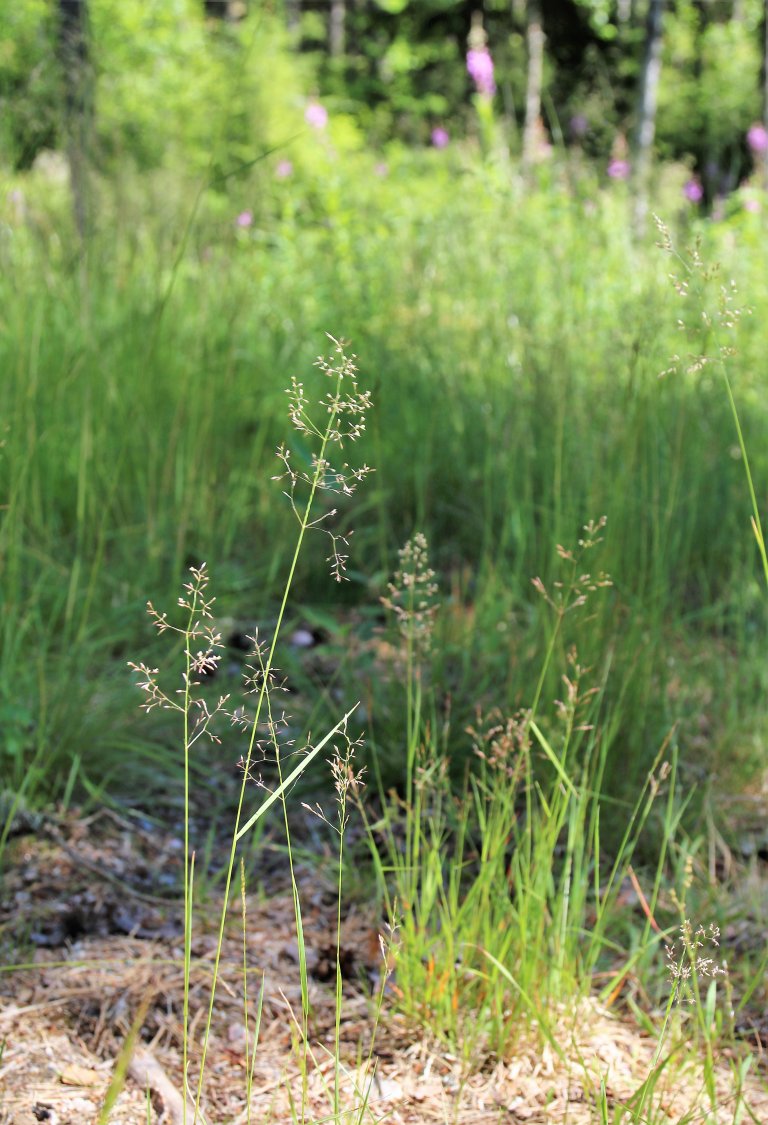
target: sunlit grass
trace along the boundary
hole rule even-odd
[[[732,686],[705,705],[712,754],[761,726],[753,707],[763,689],[761,666],[749,654],[761,645],[764,618],[750,542],[742,533],[749,514],[727,403],[711,374],[658,378],[679,343],[663,257],[654,246],[629,243],[616,198],[556,189],[521,197],[491,173],[455,157],[453,165],[419,167],[419,189],[403,190],[417,172],[403,157],[384,178],[373,176],[361,157],[335,172],[333,182],[285,184],[265,208],[255,206],[259,178],[205,194],[183,255],[176,258],[195,190],[168,178],[101,189],[101,223],[84,261],[78,259],[63,205],[46,210],[42,188],[30,189],[30,220],[3,239],[0,411],[6,427],[2,455],[3,683],[16,686],[0,696],[14,778],[42,793],[62,792],[77,753],[83,779],[102,787],[111,767],[137,772],[146,735],[138,736],[114,664],[137,645],[145,589],[171,593],[189,564],[216,557],[221,613],[257,621],[274,610],[289,516],[271,501],[268,463],[281,432],[283,373],[304,367],[326,325],[339,323],[366,356],[378,407],[370,435],[377,476],[347,517],[358,528],[345,605],[376,603],[396,548],[418,527],[430,538],[436,568],[455,592],[454,617],[445,627],[438,672],[450,681],[455,713],[469,718],[477,705],[521,705],[531,696],[545,624],[529,580],[548,580],[552,543],[570,540],[592,512],[606,513],[610,532],[604,565],[615,577],[615,590],[582,633],[584,662],[612,661],[606,700],[633,768],[631,779],[606,762],[606,784],[633,794],[672,720],[701,709],[688,670],[692,653],[718,652],[700,679],[725,675]],[[732,373],[757,479],[761,476],[764,405],[752,371],[766,289],[760,273],[759,219],[749,216],[706,233],[726,272],[733,268],[756,311],[742,326]],[[317,580],[320,546],[298,563],[295,592],[301,602],[328,598]],[[110,734],[95,753],[79,727],[107,715]],[[345,204],[345,178],[365,185],[354,207]],[[378,707],[375,738],[398,721]],[[235,215],[251,202],[253,227],[237,229]],[[45,746],[46,772],[27,769]],[[697,736],[682,723],[681,747]]]

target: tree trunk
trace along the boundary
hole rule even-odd
[[[58,0],[59,16],[57,45],[64,86],[64,121],[67,154],[69,163],[75,223],[81,238],[85,238],[89,225],[89,200],[87,166],[92,119],[91,73],[89,60],[87,0]]]
[[[346,9],[345,0],[331,0],[329,31],[329,53],[332,58],[338,58],[344,55],[345,48],[345,31]]]
[[[526,7],[526,37],[527,59],[526,101],[522,159],[524,172],[529,171],[536,159],[536,154],[541,138],[541,105],[545,38],[542,23],[540,0],[528,0]]]
[[[647,19],[644,61],[641,73],[637,128],[634,143],[634,162],[633,177],[635,194],[634,223],[636,232],[640,234],[647,212],[650,174],[652,161],[652,150],[655,132],[658,91],[661,69],[664,0],[650,0]]]
[[[301,0],[285,0],[285,10],[286,24],[289,32],[294,35],[299,33],[301,21]]]

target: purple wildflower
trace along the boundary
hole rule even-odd
[[[761,123],[754,123],[749,129],[747,133],[747,142],[753,154],[762,156],[768,153],[768,131]]]
[[[308,103],[305,112],[305,121],[314,128],[320,130],[324,129],[328,121],[328,111],[318,102],[313,100]]]
[[[759,213],[761,209],[759,199],[752,197],[744,199],[743,206],[746,211],[753,213]]]
[[[291,161],[287,160],[280,160],[277,165],[275,171],[277,178],[284,179],[290,177],[293,171],[293,165]]]
[[[683,187],[683,194],[686,199],[693,204],[697,204],[701,202],[704,194],[702,185],[698,178],[695,177],[688,180]]]
[[[431,131],[431,142],[434,147],[438,149],[442,149],[448,146],[450,139],[448,132],[444,127],[438,126]]]
[[[613,158],[609,164],[607,170],[607,174],[611,179],[620,180],[627,180],[631,171],[630,163],[626,160],[618,158]]]
[[[569,128],[571,136],[576,139],[581,139],[586,135],[589,129],[589,122],[586,116],[580,112],[571,117],[569,124]]]
[[[467,71],[474,82],[478,93],[491,98],[496,90],[494,78],[494,63],[486,46],[479,48],[469,48],[466,59]]]
[[[245,229],[250,227],[253,222],[253,215],[251,211],[247,210],[242,212],[237,216],[236,221],[237,227]]]

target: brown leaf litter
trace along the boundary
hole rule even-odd
[[[405,1125],[565,1122],[582,1125],[600,1120],[595,1098],[603,1081],[612,1114],[635,1092],[651,1068],[656,1042],[591,999],[550,1016],[558,1051],[530,1031],[521,1031],[512,1058],[486,1061],[473,1072],[457,1055],[402,1022],[387,999],[375,1040],[375,1067],[366,1063],[374,1032],[371,998],[381,966],[376,920],[357,910],[346,915],[341,939],[344,1003],[340,1027],[339,1114],[333,1117],[335,1070],[335,904],[316,874],[304,873],[303,917],[310,999],[308,1046],[302,1047],[300,975],[292,896],[284,891],[247,897],[246,982],[240,904],[236,896],[228,919],[201,1105],[208,1125],[245,1125],[249,1120],[246,1091],[260,989],[264,987],[259,1043],[252,1066],[250,1122],[287,1125],[294,1120]],[[148,891],[135,900],[124,838],[123,891],[112,880],[99,881],[89,862],[111,863],[119,849],[110,850],[104,837],[86,840],[68,829],[66,851],[46,837],[15,841],[15,864],[6,874],[0,924],[7,962],[12,943],[25,936],[36,946],[26,966],[0,974],[0,1125],[24,1125],[38,1121],[69,1125],[96,1122],[122,1051],[129,1055],[125,1080],[109,1119],[115,1125],[181,1122],[183,949],[179,904],[160,906]],[[690,1112],[694,1121],[733,1122],[736,1060],[722,1059],[716,1070],[716,1108],[709,1107],[700,1063],[686,1055],[664,1070],[654,1098],[655,1122],[679,1123]],[[190,989],[190,1076],[195,1081],[207,1011],[215,941],[216,899],[199,913],[193,938]],[[768,1095],[758,1078],[746,1077],[743,1091],[755,1121],[768,1121]],[[141,1025],[131,1052],[125,1049],[138,1015]],[[242,1013],[250,1012],[247,1040]],[[90,865],[77,863],[81,852]]]

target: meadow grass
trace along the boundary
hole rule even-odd
[[[183,756],[184,906],[184,979],[181,1023],[182,1029],[183,1123],[207,1120],[201,1104],[206,1086],[206,1069],[226,925],[240,850],[240,891],[243,933],[243,1003],[247,1121],[251,1120],[251,1091],[261,1016],[264,981],[252,1029],[248,992],[246,870],[241,850],[252,830],[274,805],[282,808],[295,918],[301,992],[301,1013],[290,1013],[298,1034],[302,1079],[296,1102],[291,1098],[292,1117],[303,1125],[308,1119],[308,1082],[311,1064],[316,1065],[310,1041],[310,1005],[306,947],[303,934],[301,889],[297,880],[286,797],[310,763],[327,748],[335,783],[337,812],[334,824],[318,805],[317,813],[334,828],[339,840],[337,894],[335,1066],[331,1098],[333,1121],[352,1120],[342,1104],[340,1037],[342,996],[341,941],[345,831],[349,790],[357,785],[353,743],[346,731],[353,707],[326,734],[298,751],[285,733],[288,721],[272,701],[282,688],[276,677],[275,656],[298,562],[308,533],[317,532],[329,543],[331,576],[339,583],[345,578],[347,540],[333,528],[335,510],[316,512],[321,494],[349,498],[372,470],[365,464],[354,467],[340,459],[365,430],[371,392],[359,389],[354,356],[347,355],[342,344],[334,340],[330,358],[317,358],[316,365],[330,382],[318,401],[295,376],[289,387],[289,417],[296,433],[312,450],[308,458],[282,442],[277,453],[286,499],[298,525],[274,630],[267,638],[254,633],[244,689],[254,699],[252,708],[230,702],[229,694],[221,695],[211,704],[201,689],[205,678],[216,673],[224,646],[214,623],[214,602],[205,565],[193,567],[178,602],[183,624],[148,603],[148,612],[159,634],[177,635],[183,644],[181,689],[167,689],[159,669],[130,661],[144,695],[143,710],[172,712],[180,719]],[[195,914],[195,847],[190,834],[192,785],[191,760],[200,753],[199,744],[221,744],[217,731],[224,719],[244,734],[247,747],[238,764],[241,777],[237,807],[231,827],[231,845],[220,894],[221,905],[207,1011],[200,1040],[196,1079],[191,1075],[190,982]],[[366,1109],[365,1092],[351,1112],[361,1121]],[[261,770],[270,766],[276,777],[275,785],[262,782]],[[252,792],[266,789],[267,795],[259,794],[253,809]],[[109,1120],[109,1096],[101,1118]],[[382,1002],[384,975],[378,998]]]
[[[629,244],[617,200],[558,188],[522,197],[477,167],[425,168],[417,190],[403,194],[415,173],[404,161],[385,180],[367,175],[356,208],[349,206],[340,175],[272,201],[247,232],[234,228],[235,199],[209,191],[179,258],[189,201],[177,183],[146,181],[143,198],[158,205],[150,219],[138,194],[102,192],[102,225],[82,258],[61,211],[33,194],[26,224],[6,224],[3,245],[2,415],[6,427],[2,459],[3,671],[7,777],[31,796],[62,795],[72,774],[99,790],[155,774],[167,758],[161,733],[150,743],[136,731],[115,659],[135,649],[145,589],[171,592],[189,564],[216,557],[220,603],[226,616],[260,619],[274,609],[289,519],[266,484],[268,461],[280,435],[283,373],[308,363],[320,331],[339,320],[367,360],[378,408],[372,424],[371,457],[379,469],[372,486],[344,517],[359,529],[345,605],[376,602],[397,546],[420,527],[432,545],[436,567],[450,584],[456,612],[445,628],[443,669],[457,710],[527,701],[546,624],[530,583],[535,574],[547,582],[552,543],[570,540],[593,511],[609,517],[605,566],[615,577],[614,593],[594,616],[580,645],[586,664],[612,654],[607,701],[633,769],[625,790],[632,794],[674,718],[684,717],[680,735],[695,743],[703,711],[714,769],[719,745],[760,738],[763,723],[753,706],[763,688],[762,666],[748,657],[764,635],[753,557],[742,531],[747,515],[727,404],[710,372],[657,379],[675,348],[675,310],[657,249]],[[764,408],[752,372],[766,291],[759,272],[758,220],[749,215],[743,230],[713,228],[707,237],[750,294],[756,316],[743,323],[733,373],[759,476]],[[295,602],[328,600],[316,578],[320,554],[310,549],[296,571]],[[727,680],[729,704],[701,698],[709,674]],[[702,668],[695,684],[686,675],[694,653]],[[605,785],[624,784],[608,760]],[[389,717],[379,709],[376,730],[387,736]]]
[[[578,1068],[577,1025],[590,1017],[578,1009],[603,978],[602,998],[612,1004],[631,975],[647,973],[664,946],[670,987],[660,1024],[634,1008],[658,1039],[647,1075],[617,1108],[608,1097],[605,1076],[591,1095],[601,1120],[622,1125],[665,1119],[667,1093],[656,1094],[665,1073],[701,1052],[709,1112],[720,1121],[719,1042],[734,1031],[733,992],[726,988],[728,1015],[719,1019],[716,979],[727,971],[701,950],[721,935],[716,923],[694,927],[687,917],[686,894],[692,882],[692,852],[681,826],[687,800],[678,795],[678,760],[671,736],[661,745],[628,817],[620,844],[606,852],[602,833],[605,766],[610,745],[603,708],[609,665],[594,686],[573,645],[568,651],[554,737],[542,731],[543,691],[568,621],[588,622],[595,603],[610,594],[612,578],[589,562],[602,547],[606,518],[588,521],[575,547],[557,546],[559,573],[548,588],[538,576],[533,585],[549,612],[548,636],[530,706],[514,716],[480,716],[470,734],[479,764],[457,795],[440,738],[429,666],[441,600],[425,537],[419,533],[400,551],[399,566],[382,599],[399,631],[406,765],[402,791],[385,792],[379,771],[373,821],[348,729],[352,709],[320,740],[309,742],[294,765],[293,741],[284,732],[291,722],[276,704],[275,658],[297,562],[309,531],[320,531],[331,541],[331,575],[340,581],[348,560],[338,536],[314,507],[323,490],[349,497],[371,469],[333,466],[327,453],[362,434],[370,397],[358,389],[354,364],[337,343],[333,358],[317,363],[337,384],[319,403],[328,420],[314,421],[303,382],[291,381],[289,413],[295,429],[318,447],[307,463],[282,444],[277,453],[298,532],[274,632],[266,640],[255,635],[245,690],[256,698],[251,715],[225,695],[211,703],[200,682],[218,668],[222,649],[205,567],[193,568],[178,603],[186,623],[178,626],[149,602],[148,611],[159,633],[179,633],[183,646],[182,690],[169,694],[157,669],[134,663],[147,712],[160,708],[178,715],[183,727],[184,825],[184,965],[183,1028],[184,1120],[205,1121],[206,1062],[239,845],[274,804],[282,808],[296,930],[301,1011],[291,1011],[301,1081],[288,1090],[292,1122],[317,1122],[309,1097],[310,1076],[320,1063],[311,1033],[309,971],[287,798],[310,763],[328,746],[335,792],[336,814],[308,805],[337,835],[335,1014],[332,1081],[324,1081],[330,1123],[376,1120],[369,1107],[376,1031],[389,1005],[461,1055],[463,1084],[487,1058],[510,1059],[526,1036],[547,1044],[566,1068]],[[190,838],[191,759],[207,741],[218,743],[217,723],[225,718],[246,735],[247,749],[240,762],[242,780],[224,881],[206,1020],[201,1034],[192,1039],[189,1000],[195,910],[195,851]],[[382,962],[363,1081],[351,1081],[340,1043],[343,997],[341,939],[345,898],[346,838],[351,801],[360,812],[389,941],[382,940]],[[249,1119],[264,988],[253,1016],[248,1001],[246,868],[240,858],[240,896],[242,921],[246,1115]],[[657,805],[655,863],[646,898],[631,864]],[[620,892],[630,877],[645,915],[621,927]],[[679,922],[659,926],[662,887],[668,887],[676,848],[679,881],[670,891]],[[734,1121],[746,1110],[741,1088],[748,1069],[743,1064],[734,1076]],[[100,1119],[106,1122],[126,1072],[118,1067]],[[674,1015],[682,999],[693,1003],[693,1024]],[[272,790],[254,770],[270,768],[275,780]],[[571,1013],[569,1038],[563,1039],[562,1013]],[[594,1080],[583,1062],[585,1089]],[[701,1112],[698,1099],[686,1119]]]
[[[351,711],[323,738],[308,745],[288,775],[285,768],[294,752],[283,731],[290,721],[275,706],[279,686],[271,675],[281,621],[270,641],[255,644],[248,689],[258,697],[252,717],[223,697],[212,708],[195,680],[218,665],[219,634],[196,618],[213,618],[205,569],[194,569],[179,604],[186,614],[182,700],[176,701],[161,688],[157,670],[137,665],[148,711],[160,706],[182,716],[185,768],[185,959],[183,1073],[188,1074],[193,1052],[199,1069],[191,1119],[204,1121],[205,1065],[238,844],[276,801],[282,809],[295,919],[302,1010],[292,1012],[301,1081],[289,1090],[291,1121],[317,1122],[309,1097],[310,1077],[321,1061],[312,1042],[308,962],[287,797],[311,760],[330,745],[337,812],[309,806],[337,835],[335,1014],[332,1081],[323,1081],[330,1123],[376,1121],[369,1107],[376,1033],[385,1011],[395,1007],[428,1036],[441,1040],[461,1058],[461,1084],[489,1059],[511,1059],[526,1039],[548,1044],[560,1061],[590,1093],[600,1120],[618,1125],[666,1120],[670,1077],[700,1055],[710,1120],[721,1121],[721,1044],[734,1038],[734,994],[725,970],[705,947],[719,945],[717,924],[693,927],[687,916],[687,894],[693,880],[693,849],[681,828],[686,802],[678,792],[677,754],[670,738],[661,746],[625,824],[620,845],[606,852],[600,828],[606,802],[602,784],[609,739],[603,739],[604,681],[592,687],[574,648],[568,655],[556,742],[538,726],[541,693],[564,621],[572,615],[586,620],[593,603],[612,587],[604,571],[585,572],[587,554],[600,549],[605,520],[589,521],[575,549],[557,548],[562,574],[549,591],[537,580],[538,592],[550,609],[550,634],[531,707],[509,719],[494,713],[470,732],[479,765],[457,796],[439,738],[427,672],[440,597],[425,538],[419,534],[400,551],[400,565],[383,600],[399,629],[407,764],[402,793],[385,793],[380,779],[371,805],[347,730]],[[189,756],[206,737],[214,741],[217,717],[227,717],[250,736],[225,882],[205,1031],[192,1051],[188,1000],[195,921],[194,855],[189,842]],[[382,968],[371,1015],[373,1031],[359,1080],[352,1078],[340,1044],[343,1003],[341,939],[345,902],[346,838],[351,800],[361,815],[388,939],[382,938]],[[596,1090],[586,1062],[579,1060],[577,1038],[594,1010],[580,1010],[602,979],[601,998],[612,1005],[631,976],[649,983],[666,962],[668,999],[658,1023],[631,1002],[632,1011],[657,1040],[647,1074],[617,1108],[604,1078]],[[248,1120],[264,987],[257,1005],[253,1033],[248,998],[246,869],[241,857],[240,882],[244,956],[245,1098]],[[639,841],[651,826],[656,838],[656,871],[645,872],[647,899],[632,867]],[[734,1121],[750,1110],[744,1090],[749,1059],[734,1063],[731,1098]],[[256,760],[275,775],[275,789],[257,798],[256,809],[246,820]],[[629,877],[637,891],[644,913],[628,921],[620,895]],[[319,488],[338,479],[322,456],[302,483]],[[311,501],[296,507],[293,491],[290,500],[299,519],[298,552],[313,521]],[[662,891],[670,889],[675,914],[660,927]],[[162,633],[176,628],[150,604],[150,615]],[[693,1104],[682,1120],[698,1120],[701,1101],[692,1089]],[[692,1004],[693,1019],[679,1018],[683,1001]],[[113,1101],[124,1078],[119,1069],[110,1092]],[[715,983],[725,976],[725,1011]],[[745,995],[759,986],[755,974]]]

